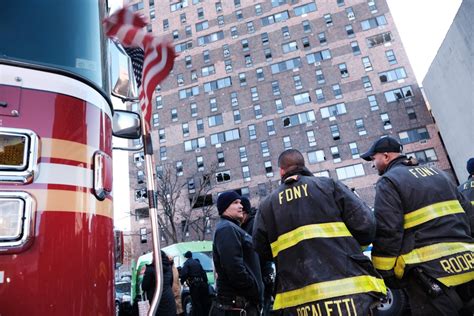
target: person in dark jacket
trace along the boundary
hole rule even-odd
[[[241,198],[242,210],[243,211],[242,215],[243,215],[242,219],[241,228],[245,231],[250,235],[252,235],[253,231],[254,221],[256,213],[256,209],[252,208],[250,200],[247,198],[242,196]]]
[[[375,218],[369,207],[340,182],[324,177],[315,177],[305,166],[303,155],[298,150],[290,149],[283,152],[279,157],[278,162],[281,177],[281,185],[275,190],[260,204],[255,223],[253,241],[256,250],[264,260],[274,260],[276,267],[276,293],[273,308],[278,314],[287,315],[368,315],[370,311],[387,292],[382,278],[377,274],[370,261],[362,252],[362,247],[370,245],[375,235]]]
[[[377,224],[376,238],[373,244],[372,257],[375,266],[383,276],[388,286],[396,288],[405,288],[408,293],[412,315],[458,315],[463,305],[472,298],[473,293],[469,293],[469,287],[474,277],[474,244],[471,236],[470,221],[472,217],[471,205],[457,190],[455,186],[445,173],[435,167],[419,166],[416,161],[401,154],[403,146],[393,137],[385,137],[376,141],[366,153],[360,156],[365,160],[372,161],[380,176],[376,186],[375,213]]]
[[[259,310],[262,300],[262,291],[263,287],[261,277],[260,266],[258,256],[253,248],[251,236],[239,227],[243,217],[242,211],[241,198],[235,191],[228,191],[220,194],[217,201],[217,207],[220,217],[214,234],[213,251],[213,259],[215,268],[217,275],[217,297],[211,309],[211,315],[259,315]]]
[[[470,204],[474,206],[474,158],[470,158],[467,162],[466,167],[468,173],[468,177],[467,181],[461,184],[458,188],[458,190],[472,203]],[[471,226],[471,233],[474,233],[474,230]]]
[[[155,315],[164,316],[176,316],[176,305],[172,288],[173,284],[173,280],[172,263],[169,259],[167,255],[161,250],[163,273],[163,289],[160,302],[157,311]],[[146,294],[151,306],[152,299],[156,289],[156,273],[155,268],[153,263],[152,263],[148,265],[147,264],[146,268],[142,283],[142,289]]]
[[[185,258],[187,258],[181,270],[180,275],[181,283],[186,282],[189,286],[192,303],[192,311],[193,315],[198,316],[207,316],[209,312],[210,307],[210,303],[208,281],[207,275],[199,261],[194,259],[193,260],[191,251],[187,251],[184,255]]]
[[[271,307],[271,301],[273,293],[274,285],[274,271],[272,261],[266,261],[260,258],[260,265],[263,285],[264,287],[263,294],[262,315],[269,315]],[[251,206],[251,203],[249,199],[245,197],[241,197],[241,201],[243,214],[243,218],[241,228],[246,231],[249,235],[253,236],[253,231],[256,213],[257,213],[257,210]]]

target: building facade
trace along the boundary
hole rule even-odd
[[[308,168],[318,176],[328,176],[342,181],[357,192],[369,205],[373,205],[374,187],[378,177],[371,164],[359,159],[359,154],[367,150],[372,142],[386,134],[402,140],[406,153],[411,153],[423,162],[433,164],[445,170],[450,168],[435,125],[425,103],[385,0],[328,0],[324,1],[272,0],[264,1],[236,0],[214,1],[185,0],[174,2],[162,0],[145,0],[131,3],[133,8],[150,18],[149,31],[161,36],[171,37],[179,54],[172,74],[157,88],[153,112],[153,137],[158,173],[163,172],[163,166],[171,167],[182,183],[181,203],[185,208],[203,176],[210,177],[209,189],[197,205],[213,205],[218,193],[232,189],[250,197],[254,206],[279,184],[277,157],[287,148],[299,149],[305,157]],[[143,169],[137,152],[131,160],[132,209],[142,212],[132,219],[132,231],[148,225],[144,193]],[[212,239],[212,226],[218,212],[214,210],[207,228],[207,239]],[[137,245],[138,252],[151,248],[150,243]],[[186,238],[193,238],[193,234],[183,228]]]
[[[472,127],[474,118],[474,103],[473,92],[474,72],[472,57],[474,53],[471,16],[474,11],[474,5],[472,1],[464,0],[461,5],[447,34],[436,55],[423,81],[423,86],[433,114],[439,128],[454,170],[458,180],[462,182],[467,178],[466,162],[469,158],[474,157],[474,131]]]

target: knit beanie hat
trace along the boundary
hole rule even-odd
[[[469,174],[469,175],[473,175],[474,173],[474,158],[470,158],[467,162],[466,168]]]
[[[184,255],[184,257],[190,259],[188,258],[192,258],[192,252],[191,251],[187,251]]]
[[[251,209],[251,203],[249,199],[245,197],[241,197],[241,203],[243,207],[243,212],[244,212],[248,214],[250,213]]]
[[[223,215],[222,214],[229,206],[233,202],[238,199],[241,199],[241,196],[234,191],[228,191],[222,193],[218,196],[217,203],[217,207],[219,215]]]

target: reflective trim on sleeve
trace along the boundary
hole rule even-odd
[[[474,251],[474,244],[465,243],[459,242],[453,242],[449,243],[440,243],[427,246],[416,249],[406,254],[399,256],[397,260],[394,272],[397,278],[401,279],[403,277],[405,266],[411,264],[416,264],[426,262],[444,257],[458,253],[470,251]]]
[[[373,264],[376,269],[381,270],[387,271],[393,269],[395,266],[397,259],[397,257],[386,257],[372,256],[372,260]]]
[[[406,229],[411,228],[437,218],[451,214],[464,213],[464,211],[458,200],[451,200],[433,204],[411,212],[404,215],[404,228]]]
[[[372,276],[365,275],[329,281],[321,282],[308,285],[302,288],[281,293],[277,293],[274,302],[273,309],[275,310],[292,307],[307,303],[326,299],[336,297],[361,293],[376,292],[386,294],[386,288],[383,280]]]
[[[473,205],[474,207],[474,201],[471,201],[471,205]]]
[[[271,245],[273,257],[276,257],[280,251],[282,251],[295,245],[304,240],[315,238],[323,238],[346,237],[350,237],[352,236],[346,226],[343,222],[330,222],[332,223],[327,223],[307,225],[299,227],[298,228],[286,233],[279,236]]]
[[[466,283],[470,281],[474,280],[474,271],[473,271],[465,273],[451,276],[444,277],[438,278],[436,279],[447,286],[455,286]]]

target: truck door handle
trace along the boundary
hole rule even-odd
[[[0,107],[6,108],[8,105],[8,103],[4,101],[0,101]]]

